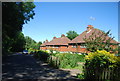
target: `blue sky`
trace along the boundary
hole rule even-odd
[[[111,30],[112,36],[114,36],[116,41],[117,39],[118,41],[118,3],[116,2],[35,2],[36,8],[33,10],[35,10],[35,14],[34,19],[33,19],[29,22],[23,26],[23,32],[25,36],[29,36],[33,39],[38,42],[38,41],[42,41],[42,42],[47,39],[50,41],[51,41],[54,36],[59,37],[62,35],[60,34],[65,34],[66,36],[66,32],[71,31],[69,30],[75,31],[79,34],[86,30],[87,25],[92,25],[96,28],[106,31]]]

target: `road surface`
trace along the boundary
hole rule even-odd
[[[12,79],[18,79],[16,80],[23,79],[32,79],[30,80],[37,79],[49,79],[47,80],[54,79],[59,79],[72,80],[74,81],[75,79],[76,78],[72,76],[69,71],[59,70],[61,69],[55,69],[47,65],[47,64],[40,61],[36,61],[32,56],[20,54],[13,54],[15,55],[8,56],[2,59],[3,60],[2,67],[2,78],[3,80]],[[77,79],[76,79],[77,81],[79,80]]]

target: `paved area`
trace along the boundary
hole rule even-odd
[[[19,54],[13,54],[15,55],[8,56],[4,58],[3,57],[2,70],[2,78],[3,80],[8,79],[75,79],[75,77],[71,75],[70,76],[70,71],[61,70],[59,69],[55,69],[47,65],[47,64],[40,61],[36,61],[32,56]]]

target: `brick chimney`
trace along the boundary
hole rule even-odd
[[[53,39],[56,39],[56,37],[53,37]]]
[[[92,25],[88,25],[87,30],[88,33],[90,30],[94,28]]]
[[[64,33],[63,35],[62,33],[61,37],[65,37]]]
[[[48,43],[48,40],[46,40],[46,43]]]

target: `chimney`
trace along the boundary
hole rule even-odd
[[[45,41],[42,42],[45,43]]]
[[[56,37],[53,37],[53,39],[56,39]]]
[[[48,40],[46,40],[46,43],[48,43]]]
[[[87,30],[88,31],[89,31],[94,28],[92,25],[88,25]]]
[[[61,37],[65,37],[64,33],[63,35],[62,33]]]

